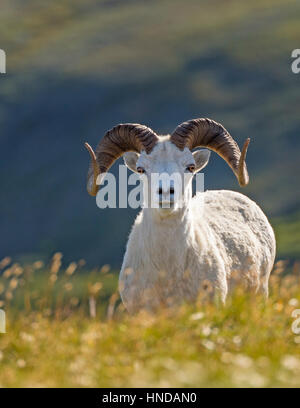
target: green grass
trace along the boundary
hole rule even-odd
[[[273,220],[275,232],[277,237],[278,255],[281,256],[296,258],[299,258],[300,252],[300,212],[283,217],[279,217]]]
[[[0,279],[0,305],[7,311],[7,334],[0,334],[0,387],[146,387],[150,386],[165,387],[217,387],[272,387],[277,386],[300,387],[300,337],[292,332],[293,319],[291,313],[300,306],[299,263],[289,267],[283,262],[278,262],[270,281],[271,294],[266,304],[258,297],[247,294],[240,288],[230,297],[225,307],[218,307],[202,298],[194,305],[187,305],[171,310],[163,310],[154,316],[143,312],[135,316],[129,316],[124,310],[116,294],[116,275],[107,267],[89,272],[81,265],[72,264],[67,273],[60,266],[60,256],[56,255],[49,266],[39,262],[24,266],[0,264],[4,270]]]

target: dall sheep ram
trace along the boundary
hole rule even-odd
[[[148,183],[149,193],[154,195],[159,205],[154,207],[145,205],[137,217],[129,237],[119,280],[121,297],[128,311],[133,313],[142,309],[155,310],[161,305],[171,305],[186,301],[195,301],[205,281],[210,283],[213,294],[218,294],[223,302],[237,277],[256,292],[260,292],[267,297],[269,276],[274,262],[276,245],[273,230],[261,209],[249,198],[237,192],[224,190],[201,192],[192,197],[192,175],[205,167],[208,162],[210,154],[208,150],[191,151],[198,147],[205,147],[219,154],[232,169],[241,186],[246,185],[249,180],[245,159],[250,139],[247,139],[241,152],[237,144],[226,129],[215,121],[205,118],[189,120],[179,125],[171,135],[159,136],[148,127],[137,124],[121,124],[108,131],[98,145],[95,151],[86,143],[91,159],[88,175],[87,188],[89,194],[95,196],[99,188],[99,175],[108,171],[114,161],[124,154],[125,164],[133,171],[139,173],[144,180],[148,180],[153,173],[179,174],[183,178],[185,174],[190,174],[189,181],[176,196],[172,182],[165,188],[160,184],[154,186]],[[163,203],[169,204],[169,208],[164,208]]]

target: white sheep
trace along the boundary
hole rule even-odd
[[[143,309],[154,310],[163,305],[173,305],[185,301],[195,301],[203,285],[209,283],[212,293],[220,296],[223,303],[237,277],[249,287],[267,296],[269,276],[274,262],[276,245],[273,230],[261,209],[249,198],[237,192],[223,190],[198,193],[192,198],[192,175],[204,168],[208,162],[210,154],[208,150],[191,151],[198,146],[206,147],[218,153],[229,165],[237,177],[240,185],[246,185],[249,181],[245,160],[249,139],[245,143],[241,153],[236,143],[223,126],[209,119],[194,119],[179,125],[170,136],[158,136],[150,129],[142,125],[130,124],[119,125],[108,132],[100,142],[95,153],[90,146],[86,144],[92,158],[88,176],[88,192],[92,195],[96,195],[99,187],[97,180],[98,175],[106,172],[115,160],[125,153],[125,163],[132,170],[141,174],[145,181],[149,180],[152,174],[178,174],[183,179],[187,173],[191,175],[183,190],[176,191],[177,185],[171,182],[167,184],[159,182],[155,185],[146,182],[149,197],[154,198],[154,207],[147,202],[137,218],[130,234],[120,274],[119,285],[122,299],[128,311],[133,313]]]

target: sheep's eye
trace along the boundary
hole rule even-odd
[[[145,173],[145,169],[141,167],[137,167],[137,172],[140,174],[144,174]]]
[[[186,167],[186,171],[187,170],[192,173],[193,172],[195,171],[195,165],[189,165]]]

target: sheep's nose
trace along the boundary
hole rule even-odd
[[[168,186],[164,186],[164,189],[161,183],[159,186],[158,193],[159,195],[168,194],[173,195],[175,193],[174,186],[172,184]]]
[[[174,194],[174,188],[172,187],[168,189],[164,189],[164,191],[162,187],[160,187],[158,191],[159,196],[160,195],[165,194]]]

